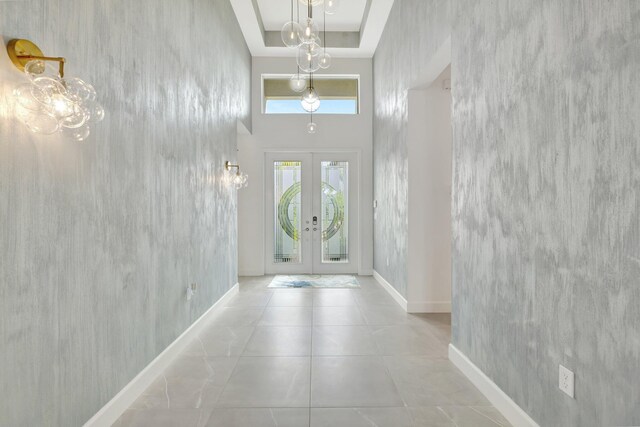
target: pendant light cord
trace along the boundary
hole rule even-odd
[[[323,14],[323,51],[326,55],[326,10]]]

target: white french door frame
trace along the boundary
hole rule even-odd
[[[361,205],[360,194],[360,166],[361,150],[317,149],[284,150],[264,150],[265,180],[265,240],[265,274],[358,274],[360,263],[359,255],[361,246],[359,217]],[[275,220],[274,197],[274,169],[272,164],[276,161],[300,161],[302,165],[302,206],[301,213],[302,259],[300,263],[274,263],[274,226]],[[345,161],[349,163],[348,182],[348,205],[347,209],[348,233],[348,262],[322,262],[321,246],[322,240],[320,202],[321,185],[320,166],[322,161]],[[318,224],[314,227],[312,220],[314,216],[318,217]]]

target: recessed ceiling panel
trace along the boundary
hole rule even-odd
[[[367,0],[341,0],[338,11],[333,15],[326,15],[327,19],[326,26],[327,31],[335,31],[356,32],[360,31],[366,6]],[[291,12],[291,0],[257,0],[258,5],[264,27],[266,31],[280,31],[284,23],[290,20]],[[299,9],[300,17],[306,17],[306,6],[297,0],[294,0],[294,16],[297,8]],[[314,8],[314,17],[322,29],[322,6]]]

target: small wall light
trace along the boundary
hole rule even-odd
[[[102,121],[105,114],[103,107],[96,101],[96,91],[91,85],[78,78],[65,78],[64,73],[65,57],[45,57],[41,51],[33,42],[22,39],[15,39],[8,42],[7,49],[10,59],[16,67],[25,73],[30,82],[19,85],[13,92],[16,99],[17,116],[33,133],[50,134],[60,132],[74,140],[81,141],[87,138],[90,133],[89,123]],[[48,62],[58,62],[57,69],[51,66]]]
[[[240,167],[236,164],[232,164],[228,161],[225,162],[225,168],[228,174],[228,178],[230,183],[234,185],[236,189],[240,189],[248,186],[248,175],[240,171]],[[231,171],[235,168],[235,172]]]

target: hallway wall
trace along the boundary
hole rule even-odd
[[[640,425],[640,271],[640,97],[640,2],[632,1],[565,0],[516,2],[460,2],[454,22],[453,41],[454,157],[453,213],[453,343],[542,426]],[[558,390],[558,363],[570,368],[576,375],[576,400]]]
[[[236,194],[222,179],[224,161],[236,159],[236,118],[250,126],[250,76],[251,58],[228,0],[186,0],[178,2],[147,0],[36,0],[0,2],[0,31],[5,43],[12,38],[32,38],[47,54],[67,56],[67,75],[82,77],[95,86],[106,111],[106,120],[94,126],[88,140],[82,143],[29,133],[13,114],[11,91],[26,79],[9,61],[3,48],[0,57],[0,426],[78,426],[84,423],[216,301],[237,281]],[[198,283],[198,294],[188,303],[184,297],[187,284]]]
[[[640,82],[640,3],[633,1],[604,2],[593,0],[506,2],[438,1],[408,0],[395,3],[374,62],[374,156],[375,198],[379,200],[375,232],[374,268],[403,293],[406,289],[407,154],[406,145],[407,89],[446,35],[452,22],[452,83],[454,139],[453,225],[453,344],[542,426],[640,425],[640,392],[636,380],[640,375],[640,285],[640,195],[639,152]],[[558,390],[558,367],[561,362],[576,373],[576,399],[572,399]]]

